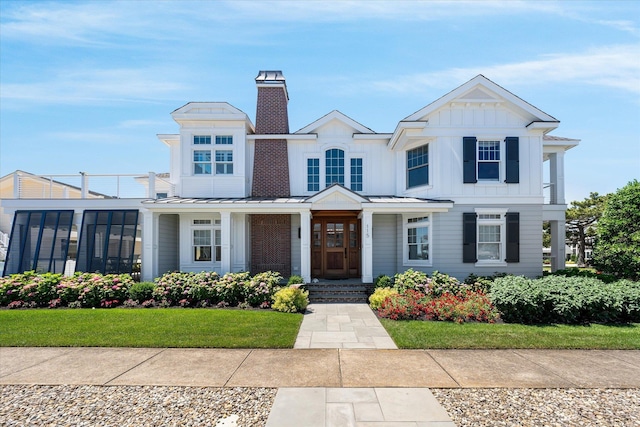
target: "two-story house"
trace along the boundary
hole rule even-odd
[[[547,136],[560,122],[481,75],[398,122],[392,133],[378,133],[335,110],[294,132],[289,132],[287,85],[281,71],[261,71],[256,79],[258,96],[255,126],[246,114],[226,102],[191,102],[170,113],[180,129],[178,133],[157,135],[170,149],[170,171],[159,198],[155,173],[141,179],[146,187],[148,198],[100,200],[58,200],[56,204],[25,200],[3,200],[4,206],[17,211],[5,274],[37,264],[45,221],[53,222],[54,205],[57,223],[80,230],[77,271],[128,271],[138,228],[142,234],[142,277],[147,281],[168,271],[280,271],[285,277],[296,273],[308,281],[317,278],[356,278],[368,283],[381,274],[392,274],[411,268],[427,271],[439,270],[462,279],[470,274],[487,275],[499,272],[536,276],[542,272],[542,222],[551,221],[553,268],[564,267],[564,152],[577,145],[579,140]],[[55,247],[53,234],[43,247]],[[546,164],[550,183],[544,183]],[[34,211],[39,222],[29,220]],[[45,256],[53,256],[53,250],[45,250]]]

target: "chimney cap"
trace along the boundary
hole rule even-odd
[[[284,76],[280,70],[261,70],[258,75],[255,79],[257,83],[263,83],[267,84],[271,83],[280,84],[284,84],[286,85]]]

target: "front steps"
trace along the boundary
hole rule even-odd
[[[335,280],[331,281],[326,280],[315,283],[309,283],[304,286],[309,292],[309,299],[310,303],[368,303],[368,285],[358,281],[348,280]]]

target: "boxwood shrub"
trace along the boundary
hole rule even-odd
[[[539,279],[530,279],[520,276],[508,276],[495,280],[491,288],[490,297],[493,303],[500,312],[504,321],[531,324],[567,323],[571,324],[640,322],[640,283],[627,280],[623,280],[611,283],[605,283],[595,278],[579,277],[550,276]]]

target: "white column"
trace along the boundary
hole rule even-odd
[[[89,189],[88,188],[89,183],[88,182],[88,175],[84,172],[80,172],[81,176],[81,198],[85,200],[88,196]]]
[[[565,204],[564,186],[565,188],[564,179],[564,151],[561,152],[553,153],[549,155],[550,163],[550,178],[552,186],[551,189],[551,204]]]
[[[362,283],[373,283],[373,258],[372,235],[372,230],[373,226],[372,221],[372,211],[363,211],[361,220],[362,246],[361,252],[362,260]]]
[[[221,214],[221,275],[231,271],[231,213],[223,211]]]
[[[148,179],[148,192],[147,197],[149,198],[156,199],[156,193],[155,188],[156,180],[156,176],[154,172],[149,172]]]
[[[310,243],[311,235],[311,214],[309,210],[300,212],[300,220],[301,234],[300,238],[301,250],[301,262],[300,273],[305,283],[311,283],[311,247]]]
[[[150,211],[142,211],[142,242],[141,265],[141,281],[152,281],[157,275],[157,235],[156,231],[158,215]]]
[[[551,271],[553,271],[565,269],[566,265],[565,263],[566,257],[565,248],[566,230],[565,221],[550,221],[551,247]]]

